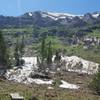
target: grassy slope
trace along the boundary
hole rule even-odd
[[[78,81],[81,81],[82,82],[81,87],[79,90],[75,90],[63,89],[56,87],[58,86],[53,86],[54,88],[54,90],[48,90],[47,87],[49,86],[45,85],[35,85],[37,84],[31,85],[30,86],[14,83],[13,83],[6,81],[0,81],[0,100],[10,100],[9,93],[12,93],[17,92],[24,96],[25,98],[25,100],[29,100],[30,97],[35,96],[39,99],[37,100],[100,100],[100,96],[96,95],[94,95],[92,91],[89,90],[87,86],[88,86],[89,82],[91,81],[91,77],[89,76],[80,76],[80,77],[76,75],[78,74],[74,73],[71,73],[67,72],[66,74],[62,76],[64,80],[71,83],[77,84]],[[57,76],[59,75],[55,76],[55,78],[60,79],[61,77],[61,76]],[[54,96],[46,96],[46,94],[51,94]]]
[[[64,45],[60,40],[58,37],[53,37],[49,36],[46,40],[46,42],[47,44],[50,40],[52,43],[52,47],[54,51],[58,49],[64,49],[65,51],[65,55],[76,55],[83,58],[87,60],[93,61],[99,63],[100,63],[100,51],[98,47],[97,52],[95,52],[96,48],[96,47],[91,48],[86,50],[84,50],[82,44],[77,46],[76,44],[76,46],[72,46]],[[41,42],[40,42],[37,44],[32,45],[34,46],[34,50],[35,48],[36,50],[40,48]]]
[[[93,30],[93,32],[89,33],[89,36],[97,37],[100,38],[100,29],[95,29],[97,30]]]
[[[100,63],[100,49],[99,51],[100,47],[100,45],[97,53],[96,51],[95,53],[96,47],[94,48],[92,48],[88,50],[83,50],[82,46],[80,45],[75,47],[71,46],[65,45],[58,39],[60,38],[53,36],[55,37],[51,37],[49,36],[46,40],[47,42],[50,41],[52,42],[52,46],[54,51],[57,49],[61,49],[59,48],[64,49],[65,49],[67,55],[76,55],[86,59],[89,60],[99,63]],[[34,32],[34,28],[30,27],[26,28],[20,28],[22,29],[17,28],[7,29],[3,29],[3,31],[4,33],[13,34],[17,32],[25,32],[29,34],[26,34],[25,39],[28,40],[32,39],[32,37],[31,33]],[[100,29],[95,29],[97,30],[92,30],[94,31],[88,34],[90,36],[94,36],[100,38]],[[34,52],[34,48],[36,50],[40,48],[41,42],[40,40],[40,42],[35,44],[31,45],[32,46],[31,49],[32,47]],[[38,31],[40,32],[45,32],[48,30],[45,28],[40,28],[42,29]],[[12,42],[16,43],[16,37],[11,37],[10,40],[13,38]],[[27,48],[29,47],[27,46],[26,46]]]

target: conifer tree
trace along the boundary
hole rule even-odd
[[[61,67],[61,55],[60,50],[57,50],[55,56],[55,60],[54,60],[58,69],[59,68]]]
[[[55,56],[56,54],[55,61],[60,62],[61,58],[60,50],[56,50],[56,53]]]
[[[5,41],[4,42],[4,38],[2,34],[2,31],[0,31],[0,65],[5,67],[6,68],[10,67],[10,62],[8,53]]]
[[[15,65],[18,66],[23,65],[24,61],[22,60],[22,56],[23,56],[25,52],[24,49],[25,46],[24,41],[24,36],[22,36],[22,39],[20,43],[18,41],[19,41],[17,36],[17,40],[16,42],[14,55],[15,59]]]
[[[18,37],[17,38],[17,39],[15,47],[14,55],[15,61],[15,65],[18,66],[19,66],[20,58],[19,50]]]
[[[24,52],[25,45],[24,40],[24,36],[22,36],[21,42],[19,46],[20,58],[22,59],[23,54],[24,56],[25,50]]]
[[[43,65],[43,63],[46,57],[46,52],[47,54],[46,49],[45,37],[43,36],[41,44],[41,57],[42,61],[41,61]]]
[[[52,52],[51,41],[50,41],[48,45],[48,52],[47,59],[47,63],[48,65],[52,63]]]

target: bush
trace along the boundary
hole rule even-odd
[[[54,86],[58,86],[62,84],[61,80],[57,79],[55,79],[55,81],[53,83]]]
[[[23,59],[20,60],[20,65],[24,65],[25,64],[25,60]]]
[[[100,95],[100,68],[99,66],[99,71],[98,72],[95,76],[90,84],[90,88],[92,88],[96,93]]]
[[[31,99],[28,100],[39,100],[37,98],[33,96]]]

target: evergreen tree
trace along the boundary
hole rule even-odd
[[[54,55],[56,55],[55,60],[55,62],[60,62],[61,58],[61,55],[60,50],[56,50],[56,54]]]
[[[48,49],[47,62],[47,64],[51,64],[52,62],[52,52],[51,41],[50,41],[48,45],[49,46]]]
[[[43,36],[41,44],[41,57],[42,61],[41,61],[43,65],[43,63],[46,57],[46,52],[47,54],[46,49],[45,37]]]
[[[24,61],[23,59],[22,61],[22,56],[23,56],[25,52],[24,49],[25,46],[24,41],[24,36],[23,36],[21,42],[19,44],[18,41],[19,41],[17,36],[17,39],[15,49],[14,55],[15,59],[15,65],[18,66],[23,65]]]
[[[22,38],[21,42],[19,46],[20,57],[21,59],[24,54],[26,52],[24,51],[25,45],[24,40],[24,36],[22,36]]]
[[[4,38],[2,34],[2,31],[0,31],[0,65],[6,67],[6,68],[10,67],[10,62],[8,53],[7,48],[5,43]]]
[[[51,40],[47,45],[46,41],[46,37],[44,35],[41,42],[41,60],[39,62],[41,63],[38,63],[38,65],[41,71],[42,68],[42,71],[46,71],[44,70],[49,67],[50,64],[52,64],[52,51]]]
[[[20,58],[19,50],[18,37],[17,38],[17,39],[15,47],[14,55],[15,61],[15,65],[18,66],[19,66]]]
[[[55,60],[54,60],[56,64],[56,68],[60,68],[61,66],[61,54],[60,50],[57,50],[55,56]]]

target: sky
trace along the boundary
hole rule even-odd
[[[25,13],[26,12],[42,11],[58,12],[61,13],[67,13],[79,15],[84,14],[90,12],[100,11],[100,0],[0,0],[0,15],[13,16],[18,16]]]

